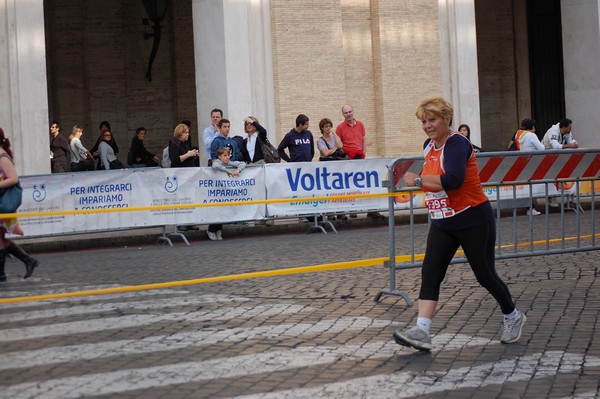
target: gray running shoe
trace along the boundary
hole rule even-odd
[[[410,329],[404,332],[397,331],[393,333],[393,337],[396,343],[400,345],[405,346],[412,347],[421,351],[431,351],[432,347],[431,342],[431,338],[429,334],[418,327],[416,325]]]
[[[505,320],[503,332],[501,338],[501,342],[506,344],[510,343],[514,343],[518,341],[521,336],[522,330],[527,320],[526,315],[522,312],[520,312],[520,316],[514,320]]]

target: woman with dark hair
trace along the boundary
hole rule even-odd
[[[336,153],[339,154],[343,147],[342,141],[332,130],[332,122],[329,118],[324,118],[319,122],[319,126],[322,136],[317,141],[317,147],[320,153],[320,161],[340,160],[344,158],[335,157]],[[347,155],[345,159],[349,159]]]
[[[458,132],[462,134],[464,136],[470,141],[471,141],[470,136],[470,127],[466,124],[461,124],[458,129]],[[473,148],[475,151],[476,152],[482,152],[482,150],[481,148],[477,146],[472,144]]]
[[[141,127],[136,130],[136,135],[132,138],[131,145],[128,156],[128,164],[134,168],[147,167],[151,167],[158,166],[158,160],[155,155],[151,153],[145,148],[144,143],[145,138],[146,134],[146,129],[143,127]]]
[[[5,266],[6,254],[8,253],[13,255],[25,263],[26,271],[24,278],[29,278],[32,274],[34,269],[38,266],[39,262],[35,259],[31,257],[20,247],[4,236],[9,232],[18,235],[24,234],[18,223],[16,218],[5,218],[0,220],[0,282],[6,282]],[[6,189],[16,185],[20,181],[16,172],[12,158],[13,154],[10,147],[10,142],[5,136],[3,129],[0,127],[0,189]]]
[[[317,148],[320,154],[319,161],[324,161],[341,160],[345,158],[336,157],[336,153],[339,155],[343,154],[347,160],[348,158],[346,154],[342,151],[343,144],[340,138],[332,131],[333,123],[329,118],[323,118],[319,123],[319,128],[322,135],[317,141]],[[336,218],[340,220],[346,220],[349,218],[344,214],[339,214],[337,215],[328,215],[328,220],[335,220]]]
[[[111,127],[108,121],[102,121],[99,125],[100,133],[96,143],[90,151],[98,160],[96,170],[104,169],[100,158],[99,149],[100,144],[105,141],[105,134],[106,132],[110,133],[110,140],[106,142],[108,143],[112,149],[115,156],[118,154],[119,150],[118,146],[114,137],[112,133]]]
[[[102,121],[99,126],[100,132],[99,136],[95,145],[90,151],[94,154],[98,151],[99,145],[104,141],[104,133],[107,131],[111,133],[111,138],[108,143],[113,149],[115,156],[119,151],[118,146],[115,140],[112,136],[112,131],[110,125],[108,121]]]
[[[103,140],[100,144],[98,148],[101,167],[100,169],[110,170],[108,169],[123,169],[124,165],[119,161],[110,143],[112,139],[112,135],[110,131],[105,131],[103,134]]]

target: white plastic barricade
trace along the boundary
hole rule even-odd
[[[339,196],[347,196],[359,194],[368,194],[387,193],[387,188],[382,184],[387,178],[388,168],[394,159],[370,159],[364,160],[270,164],[265,165],[265,175],[267,195],[267,199],[327,197],[332,195]],[[322,213],[367,211],[376,210],[384,210],[388,207],[386,197],[377,198],[317,200],[308,200],[274,203],[268,203],[267,208],[267,215],[276,217],[293,216]]]
[[[142,227],[191,224],[211,224],[263,219],[267,217],[289,217],[341,212],[362,212],[387,210],[387,197],[351,198],[353,194],[386,194],[389,189],[383,185],[388,179],[388,171],[393,159],[370,159],[366,160],[249,165],[239,176],[232,177],[211,168],[146,168],[55,174],[21,177],[24,193],[19,213],[43,213],[38,216],[21,216],[19,220],[27,236],[38,236]],[[115,212],[69,214],[69,211],[140,208],[138,207],[159,207],[150,209]],[[310,197],[347,196],[342,198],[311,200]],[[396,209],[408,209],[408,204],[397,200]],[[246,202],[262,201],[264,202],[230,206],[231,202]],[[42,214],[55,211],[65,212],[59,215]],[[264,200],[289,200],[267,203]],[[218,204],[218,206],[208,206],[203,204]]]
[[[175,208],[130,212],[112,212],[54,216],[20,217],[19,221],[27,236],[35,236],[140,227],[195,223],[204,224],[260,219],[265,216],[264,204],[251,204],[242,206],[184,207],[191,204],[220,203],[259,200],[265,200],[264,177],[264,167],[247,167],[240,176],[232,178],[223,173],[207,168],[146,168],[44,175],[20,177],[23,188],[23,203],[19,209],[19,213],[157,206],[167,205]]]

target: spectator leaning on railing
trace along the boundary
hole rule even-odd
[[[552,126],[546,133],[543,138],[542,143],[546,149],[566,149],[570,148],[574,149],[579,147],[577,141],[573,138],[572,131],[572,121],[567,118],[563,118],[559,123]]]

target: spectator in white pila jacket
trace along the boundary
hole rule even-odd
[[[576,140],[574,140],[572,133],[572,122],[569,118],[564,118],[557,124],[552,126],[546,133],[543,138],[542,142],[546,150],[547,149],[557,149],[578,148],[579,146]]]

